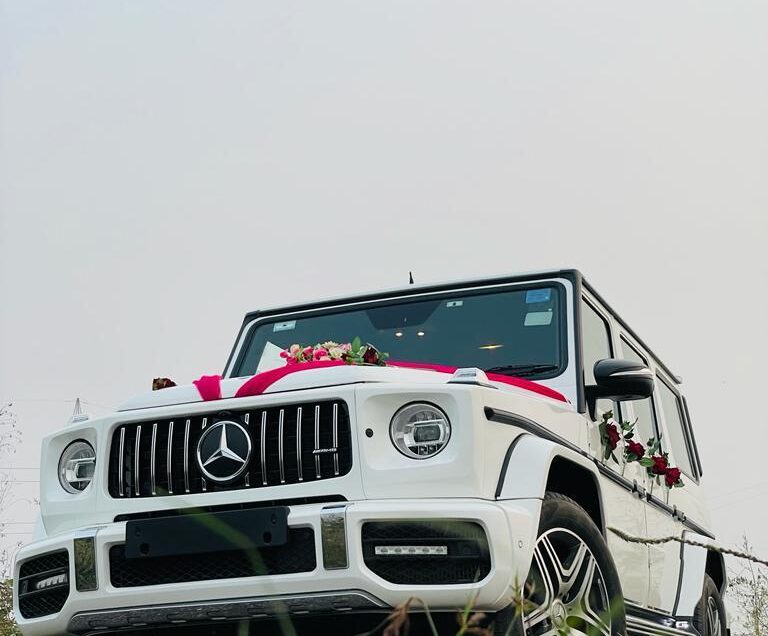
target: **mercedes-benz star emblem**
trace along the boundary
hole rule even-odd
[[[251,440],[245,428],[236,422],[222,419],[203,431],[197,446],[197,457],[199,468],[205,477],[216,482],[228,482],[239,476],[247,467],[251,452]]]

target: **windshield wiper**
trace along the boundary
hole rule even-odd
[[[495,373],[514,376],[523,377],[556,370],[560,367],[553,364],[517,364],[515,365],[509,365],[493,367],[483,370],[488,373]]]

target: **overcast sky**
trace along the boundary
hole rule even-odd
[[[445,2],[141,1],[103,2],[0,0],[0,399],[13,400],[25,440],[14,459],[0,458],[0,466],[37,467],[40,438],[64,424],[78,395],[95,415],[150,386],[153,377],[164,374],[182,382],[222,369],[244,312],[261,306],[406,284],[409,269],[419,282],[576,265],[684,380],[700,446],[716,532],[728,544],[745,532],[768,556],[765,381],[768,358],[766,278],[768,274],[768,5],[763,1],[697,0],[673,2]],[[15,470],[17,497],[35,497],[35,470]],[[22,502],[11,508],[16,523],[32,520],[32,511]]]

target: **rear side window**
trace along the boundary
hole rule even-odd
[[[637,436],[636,440],[645,445],[648,440],[657,436],[657,428],[654,413],[653,398],[649,397],[645,399],[633,401],[632,406],[636,419],[636,426]],[[621,341],[621,354],[623,359],[639,363],[647,366],[647,362],[622,336]],[[627,411],[622,405],[623,413]],[[662,440],[663,447],[665,440]]]
[[[658,378],[664,419],[669,437],[668,444],[675,462],[680,469],[689,476],[694,477],[692,455],[689,441],[686,435],[683,422],[682,406],[678,397],[662,378]]]

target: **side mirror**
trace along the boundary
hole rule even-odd
[[[586,386],[586,393],[591,413],[594,413],[594,406],[596,401],[601,398],[617,401],[627,401],[644,399],[652,395],[654,386],[654,380],[653,373],[644,364],[622,359],[605,359],[595,362],[594,369],[595,385]]]

